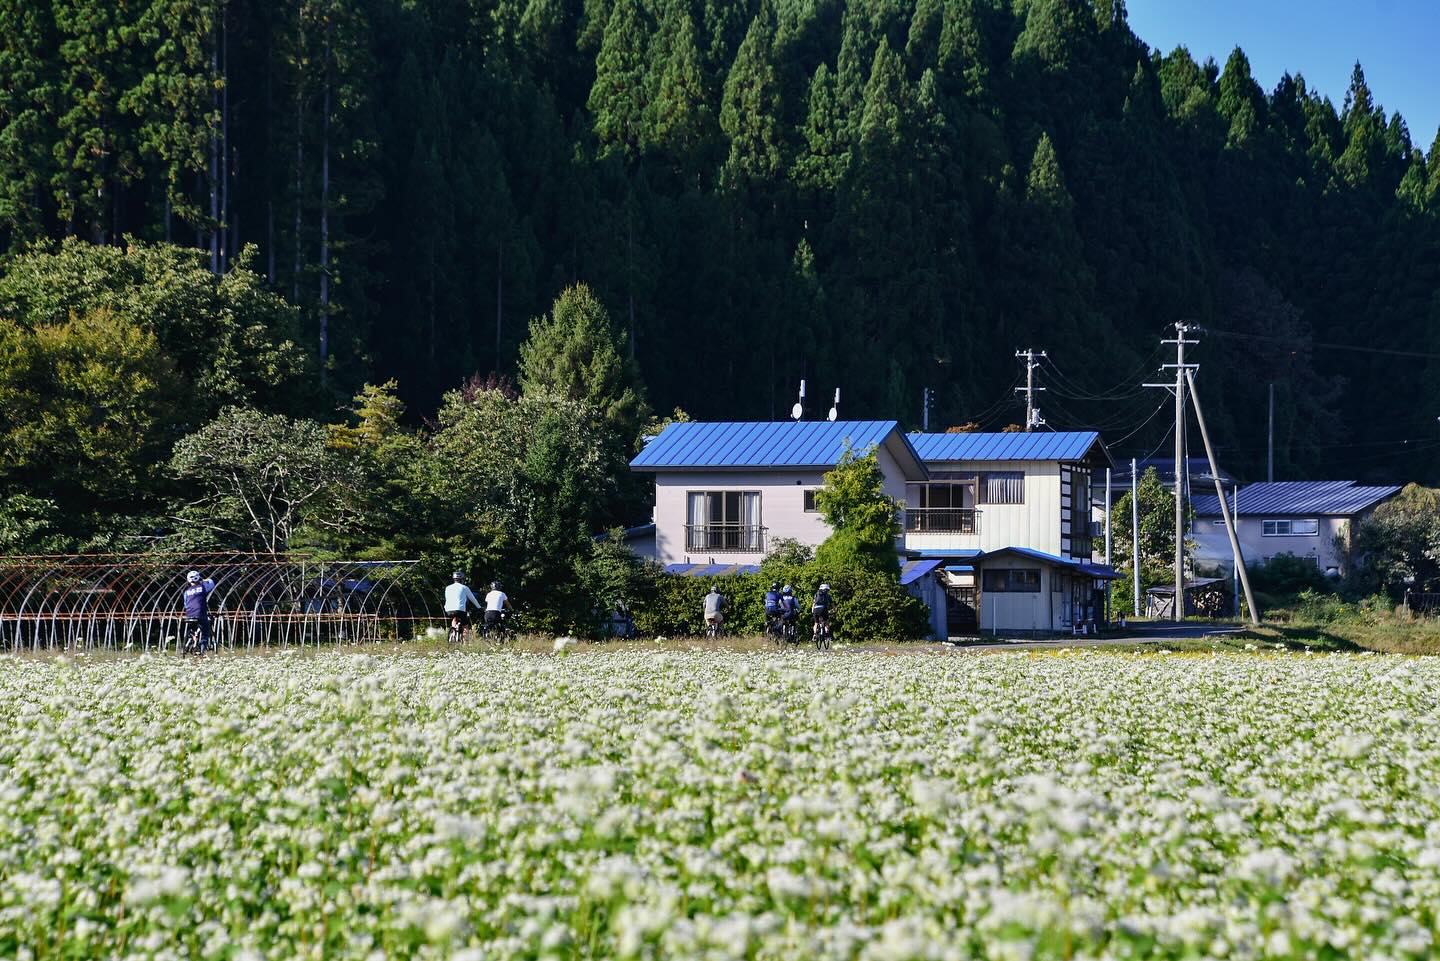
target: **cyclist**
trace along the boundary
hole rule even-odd
[[[469,608],[472,604],[479,611],[482,606],[470,588],[464,583],[465,575],[460,571],[455,571],[452,575],[453,582],[445,588],[445,612],[452,626],[458,629],[457,633],[461,635],[470,622]]]
[[[764,596],[764,609],[766,621],[766,633],[779,634],[779,620],[781,612],[781,596],[780,591],[781,585],[777,582],[773,582]]]
[[[714,635],[718,634],[724,619],[724,610],[727,605],[726,600],[719,590],[718,585],[712,583],[709,591],[704,597],[704,616],[708,633]]]
[[[500,581],[491,581],[485,601],[484,625],[487,631],[497,630],[510,610],[510,605],[508,597],[501,588]]]
[[[783,587],[781,595],[781,606],[780,615],[784,629],[788,632],[797,621],[800,610],[800,606],[791,586],[787,584]]]
[[[187,584],[183,590],[184,614],[186,625],[186,638],[190,636],[191,632],[198,629],[201,638],[196,653],[203,653],[211,647],[211,625],[208,599],[215,587],[213,579],[203,578],[197,570],[190,570],[186,576]]]
[[[824,632],[828,632],[830,628],[829,619],[833,601],[828,583],[821,583],[818,588],[812,603],[812,617],[814,624],[814,629],[817,636]]]

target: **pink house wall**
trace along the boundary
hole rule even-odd
[[[697,470],[656,472],[655,539],[656,560],[662,564],[709,563],[757,564],[765,555],[755,552],[730,552],[696,555],[686,553],[686,534],[687,494],[692,491],[760,491],[760,524],[766,528],[766,547],[778,538],[793,538],[813,547],[818,546],[830,533],[819,514],[804,512],[803,491],[820,488],[823,482],[823,470],[775,470],[727,471]],[[905,498],[905,477],[899,466],[886,449],[879,448],[878,458],[885,481],[885,491],[900,502]]]

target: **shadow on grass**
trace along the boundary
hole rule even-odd
[[[1273,650],[1281,647],[1293,651],[1315,651],[1361,653],[1371,650],[1351,639],[1316,626],[1295,626],[1263,625],[1258,628],[1249,629],[1235,635],[1233,640],[1241,644],[1266,644]]]

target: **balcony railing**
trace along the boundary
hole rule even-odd
[[[977,534],[979,527],[979,511],[971,508],[926,508],[924,509],[906,509],[905,514],[905,529],[907,533]]]
[[[706,525],[686,525],[686,553],[765,553],[766,527],[731,524],[710,524]]]

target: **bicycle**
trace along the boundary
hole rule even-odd
[[[515,629],[513,625],[513,616],[506,611],[497,622],[485,621],[481,627],[481,638],[498,647],[502,647],[514,640],[515,636]]]
[[[813,642],[818,651],[830,650],[833,642],[833,632],[827,615],[816,615],[813,630]]]
[[[464,643],[472,632],[469,622],[463,615],[451,614],[447,636],[447,643],[454,644]]]
[[[707,619],[705,635],[706,639],[713,639],[721,636],[722,630],[720,621]]]
[[[798,627],[797,618],[782,620],[781,629],[781,643],[787,646],[797,643],[798,635]]]
[[[784,634],[782,621],[778,615],[766,615],[766,621],[765,632],[770,638],[774,644],[778,647],[784,644]]]
[[[183,645],[180,652],[184,654],[202,655],[213,648],[213,644],[206,644],[203,638],[203,632],[200,623],[196,621],[185,621],[186,627]]]

